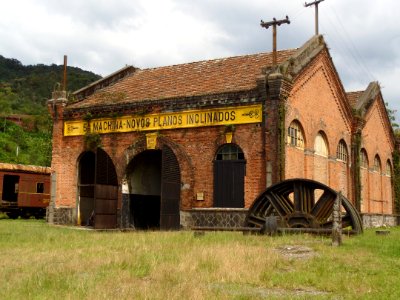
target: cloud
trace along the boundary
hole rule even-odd
[[[143,68],[268,51],[272,50],[272,31],[260,27],[260,20],[269,21],[274,17],[280,19],[289,16],[291,24],[278,27],[278,49],[298,48],[314,34],[314,8],[304,8],[304,1],[258,0],[200,0],[194,1],[178,0],[15,0],[2,2],[2,17],[0,21],[0,55],[19,59],[24,64],[62,64],[64,54],[68,55],[68,64],[104,75],[111,73],[128,64]],[[394,0],[375,1],[371,0],[328,0],[320,3],[320,31],[325,37],[338,72],[346,89],[365,89],[371,80],[378,80],[384,88],[384,96],[391,106],[400,111],[399,103],[396,99],[400,92],[400,87],[397,83],[400,58],[400,29],[398,22],[400,15],[400,4]]]

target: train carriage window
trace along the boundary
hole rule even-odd
[[[37,183],[36,186],[36,193],[44,193],[44,183]]]

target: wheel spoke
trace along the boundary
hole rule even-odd
[[[313,207],[315,203],[314,192],[314,188],[311,188],[313,187],[307,185],[307,183],[299,182],[295,182],[294,185],[294,206],[296,211],[307,213],[310,213],[312,208]]]
[[[276,194],[272,192],[270,192],[267,196],[267,197],[269,201],[275,209],[280,216],[285,216],[293,212],[293,204],[290,200],[285,197],[281,195]]]
[[[320,223],[325,223],[326,221],[331,215],[333,211],[333,205],[335,197],[336,196],[327,191],[324,191],[320,198],[312,209],[311,214],[315,216],[316,220]]]
[[[266,219],[258,216],[250,215],[247,220],[248,224],[248,226],[253,227],[250,225],[256,226],[254,227],[259,227],[261,228],[264,224]]]

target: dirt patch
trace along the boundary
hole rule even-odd
[[[321,295],[326,295],[330,293],[322,291],[316,290],[311,288],[299,289],[293,289],[293,290],[277,288],[267,288],[243,284],[221,283],[216,283],[211,285],[212,289],[218,290],[222,292],[227,295],[238,297],[242,296],[249,297],[254,297],[262,299],[266,299],[272,296],[284,297],[291,296],[289,297],[298,296],[303,297]]]
[[[295,245],[286,245],[276,248],[276,249],[280,254],[286,258],[304,259],[308,259],[313,257],[317,255],[315,251],[311,248],[305,246]]]

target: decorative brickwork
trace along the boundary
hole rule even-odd
[[[208,208],[206,209],[194,209],[189,211],[181,212],[181,224],[183,228],[200,227],[213,227],[230,228],[234,228],[243,227],[246,216],[248,209],[224,209]]]

